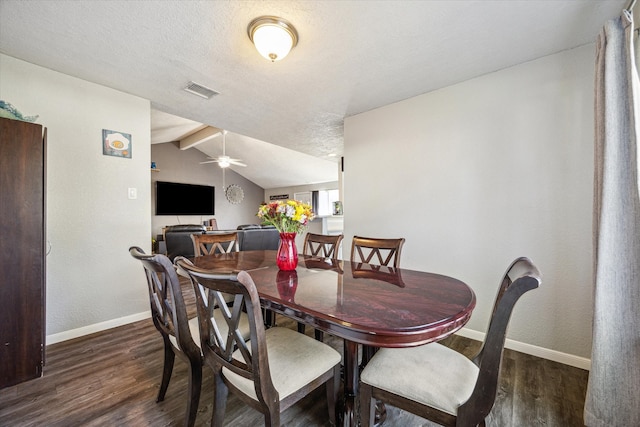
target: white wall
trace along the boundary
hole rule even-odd
[[[518,256],[529,256],[541,269],[543,280],[541,288],[525,295],[516,307],[507,337],[518,342],[581,358],[589,358],[591,345],[592,300],[592,202],[594,45],[588,45],[494,73],[349,118],[345,119],[345,244],[349,246],[352,235],[406,238],[402,263],[403,267],[441,273],[461,279],[475,290],[478,302],[467,329],[485,332],[499,280],[508,264]]]
[[[230,169],[225,172],[225,185],[235,184],[240,186],[244,192],[244,198],[242,202],[237,204],[232,204],[226,199],[223,188],[222,169],[216,164],[199,164],[208,159],[204,153],[194,148],[181,150],[173,143],[165,143],[151,145],[151,161],[155,161],[158,171],[151,173],[152,184],[151,193],[153,235],[161,234],[163,226],[178,224],[199,224],[212,217],[216,218],[219,229],[236,229],[238,225],[258,223],[257,210],[264,197],[264,189]],[[215,189],[215,216],[155,216],[155,181],[165,181],[206,185],[213,185]]]
[[[0,99],[11,103],[25,115],[39,115],[37,122],[48,128],[47,164],[47,238],[51,245],[51,253],[47,256],[46,331],[48,343],[146,316],[150,310],[142,266],[128,255],[129,245],[140,245],[146,252],[151,248],[150,171],[150,103],[146,100],[65,75],[0,54]],[[132,135],[132,159],[126,159],[102,155],[102,129],[120,131]],[[137,200],[128,200],[129,187],[137,188]]]
[[[269,189],[264,190],[264,201],[269,203],[271,195],[279,195],[288,194],[290,198],[293,198],[295,193],[316,191],[338,189],[339,187],[339,181],[332,181],[330,182],[313,184],[299,185],[301,186],[284,187]]]

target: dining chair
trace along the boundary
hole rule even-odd
[[[359,262],[376,265],[391,266],[395,268],[399,268],[400,264],[401,251],[405,240],[404,238],[391,239],[383,238],[374,238],[354,236],[352,242],[351,253],[350,258],[351,262]]]
[[[523,257],[515,260],[509,267],[500,284],[484,342],[478,354],[471,359],[443,345],[436,343],[407,348],[382,348],[375,354],[361,373],[360,390],[361,426],[370,426],[373,422],[376,399],[445,426],[468,426],[485,425],[485,419],[489,414],[495,401],[507,326],[515,304],[524,293],[539,287],[541,280],[539,270],[529,259]]]
[[[325,258],[337,259],[338,257],[341,242],[343,239],[343,234],[335,235],[327,235],[311,233],[306,233],[303,248],[303,254]]]
[[[329,346],[290,329],[279,327],[265,328],[258,293],[251,276],[245,271],[230,274],[204,270],[194,266],[183,258],[177,260],[178,266],[189,274],[196,293],[201,342],[205,363],[214,371],[214,399],[211,426],[223,426],[226,404],[229,389],[245,403],[264,414],[265,426],[280,426],[280,413],[325,383],[330,422],[335,423],[335,406],[339,384],[340,354]],[[221,292],[234,295],[234,304],[223,307],[224,318],[223,322],[229,325],[232,332],[225,334],[220,333],[220,320],[210,315],[210,308],[215,303],[222,304]],[[250,340],[246,340],[238,330],[238,316],[243,312],[247,312],[250,329]]]
[[[202,234],[192,234],[191,238],[193,242],[194,252],[194,256],[211,255],[218,253],[225,253],[238,252],[239,250],[238,236],[237,232],[232,232],[228,233]]]
[[[401,254],[402,248],[405,242],[405,238],[377,238],[354,236],[352,242],[350,258],[352,266],[360,263],[371,264],[373,269],[377,269],[377,266],[390,266],[396,269],[400,267]],[[362,345],[362,354],[361,367],[365,366],[378,349],[375,347],[367,345]]]
[[[201,388],[203,359],[200,347],[200,339],[197,315],[189,320],[180,283],[176,269],[167,256],[161,254],[151,255],[145,254],[141,248],[133,246],[128,249],[134,258],[142,262],[146,275],[153,323],[161,335],[164,343],[164,361],[163,374],[157,398],[157,402],[163,401],[171,378],[175,358],[176,354],[189,365],[189,385],[188,402],[184,425],[193,426],[196,418]],[[240,331],[243,337],[249,338],[249,323],[245,313],[241,314]],[[213,317],[220,319],[224,318],[220,310],[216,309],[213,313]],[[225,324],[221,324],[221,332],[227,334],[228,328]]]
[[[340,245],[343,239],[343,234],[335,235],[327,235],[311,233],[306,233],[303,246],[303,255],[308,255],[323,258],[328,258],[333,260],[337,260],[340,249]],[[317,329],[313,332],[316,340],[323,341],[323,332]],[[304,323],[298,322],[298,332],[305,334],[306,325]]]
[[[128,249],[132,257],[142,262],[146,274],[151,310],[151,315],[154,325],[161,335],[164,343],[164,362],[163,373],[160,387],[157,397],[157,402],[163,401],[170,381],[176,354],[187,363],[189,368],[189,389],[187,399],[187,407],[184,424],[189,427],[195,424],[201,389],[203,357],[201,353],[197,317],[189,321],[184,300],[176,270],[167,256],[161,254],[151,255],[145,254],[141,248],[133,246]]]

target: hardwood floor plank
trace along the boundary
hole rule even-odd
[[[43,377],[0,390],[0,426],[61,426],[181,426],[184,418],[188,380],[186,364],[177,357],[172,378],[164,401],[156,403],[163,365],[162,340],[149,319],[49,346]],[[588,375],[586,371],[505,349],[501,380],[495,405],[487,425],[500,427],[523,426],[569,427],[583,425],[582,418]],[[324,388],[320,388],[282,414],[282,424],[290,427],[329,426]],[[225,419],[226,426],[244,426],[263,425],[263,416],[230,394]],[[209,426],[212,412],[212,372],[206,367],[203,372],[203,388],[196,426]],[[431,422],[388,405],[386,427],[434,426]],[[468,356],[475,354],[481,343],[454,335],[442,342]],[[325,333],[325,342],[342,352],[342,340]],[[278,315],[278,325],[297,329],[297,323]],[[192,291],[185,287],[185,299],[190,306],[195,302]],[[307,334],[313,337],[313,328],[308,328]]]

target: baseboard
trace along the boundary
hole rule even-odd
[[[139,313],[94,324],[46,336],[46,345],[49,345],[76,338],[98,332],[149,318],[151,315],[150,311],[148,311]]]
[[[505,343],[505,347],[520,352],[586,370],[590,370],[591,363],[590,359],[585,358],[513,340],[507,339]],[[107,321],[94,324],[79,328],[46,336],[46,345],[54,344],[116,327],[146,319],[150,317],[150,311],[139,313]],[[485,337],[485,333],[480,332],[466,328],[463,328],[455,334],[479,341],[483,341]]]
[[[506,339],[505,343],[505,347],[516,351],[575,367],[586,370],[590,370],[591,364],[590,359],[556,351],[533,345],[509,339]],[[465,328],[464,328],[455,333],[461,336],[479,341],[483,341],[485,337],[485,333],[483,333]]]

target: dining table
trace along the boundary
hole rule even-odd
[[[247,270],[255,283],[263,308],[286,316],[343,339],[344,392],[337,411],[340,426],[358,426],[357,402],[359,375],[358,349],[362,345],[369,348],[418,346],[443,339],[463,327],[469,320],[476,303],[476,298],[472,289],[462,281],[445,275],[402,268],[397,268],[304,255],[299,255],[297,269],[290,271],[280,270],[276,264],[276,250],[257,250],[208,255],[191,258],[194,264],[202,268],[228,272]],[[381,420],[384,421],[384,408],[381,404]]]

